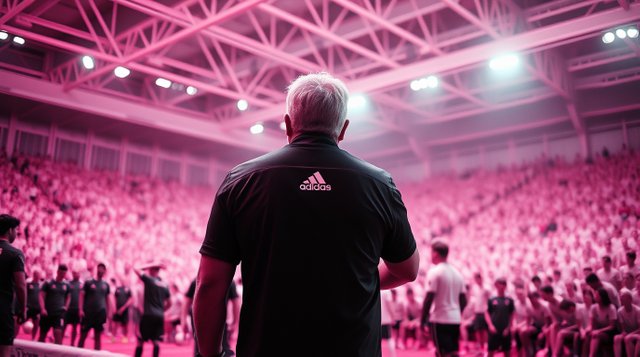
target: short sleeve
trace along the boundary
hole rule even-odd
[[[228,207],[229,193],[227,181],[229,177],[228,175],[216,196],[210,215],[204,240],[200,250],[200,254],[217,259],[236,265],[241,261],[239,246],[235,235],[234,222],[232,214]]]
[[[25,260],[24,256],[22,252],[18,251],[16,255],[16,257],[13,268],[13,272],[24,272],[25,270]]]
[[[434,293],[438,291],[438,276],[437,272],[433,269],[432,269],[428,272],[427,277],[427,283],[426,290],[428,293],[430,292]]]
[[[410,258],[414,253],[416,249],[416,244],[407,216],[407,211],[399,192],[391,180],[389,206],[391,217],[391,226],[389,231],[389,235],[385,238],[381,255],[383,260],[393,263],[400,263]]]

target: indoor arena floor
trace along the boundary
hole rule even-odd
[[[161,343],[160,357],[185,357],[192,356],[192,345],[190,341],[184,345],[179,345],[167,343]],[[103,339],[103,350],[126,355],[132,356],[135,348],[135,341],[131,339],[127,343],[115,342],[111,342],[110,336]],[[417,350],[397,350],[396,357],[427,357],[435,355],[432,345],[427,349]],[[145,344],[143,356],[152,356],[152,348],[151,344]],[[21,332],[18,336],[18,339],[30,340],[31,337]],[[93,348],[93,340],[89,337],[86,342],[86,347]],[[383,343],[383,357],[388,357],[385,341]],[[69,339],[67,335],[62,343],[69,345]],[[473,356],[468,353],[460,353],[462,355]]]

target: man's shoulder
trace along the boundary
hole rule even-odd
[[[242,163],[230,170],[222,186],[230,185],[243,179],[254,173],[271,169],[303,167],[312,167],[350,170],[351,171],[366,176],[387,186],[394,186],[391,176],[388,172],[364,160],[357,157],[346,151],[336,147],[327,149],[330,155],[326,155],[324,159],[312,158],[306,153],[299,153],[300,148],[289,146],[284,147]]]
[[[23,253],[20,249],[15,247],[9,243],[7,241],[6,244],[0,244],[0,253],[6,254],[10,256],[23,257]]]

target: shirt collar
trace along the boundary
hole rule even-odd
[[[323,133],[305,133],[299,135],[293,139],[290,145],[303,144],[325,144],[335,146],[338,144],[328,135]]]

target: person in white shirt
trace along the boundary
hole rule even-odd
[[[631,273],[634,277],[639,274],[640,274],[640,266],[639,266],[635,264],[636,256],[636,252],[634,251],[628,251],[626,254],[626,264],[621,266],[619,271],[623,274],[627,273]]]
[[[614,353],[615,357],[622,357],[623,353],[622,348],[624,342],[626,348],[626,337],[631,334],[638,333],[640,328],[640,307],[632,304],[632,293],[627,289],[622,289],[620,296],[622,305],[618,310],[618,320],[620,327],[620,333],[614,337]],[[629,352],[634,351],[634,347],[627,350],[627,356],[632,356],[635,355]]]
[[[435,344],[438,357],[457,356],[459,349],[460,328],[461,320],[461,313],[467,302],[463,278],[459,271],[447,263],[449,248],[447,244],[437,239],[431,246],[431,255],[433,266],[429,271],[427,277],[427,295],[424,301],[421,324],[424,330],[428,326]]]
[[[613,265],[612,260],[610,256],[602,256],[602,268],[597,271],[597,275],[603,282],[608,282],[618,289],[622,287],[622,280],[620,272],[616,269],[612,267]]]
[[[521,327],[518,331],[518,333],[522,342],[522,356],[531,356],[535,355],[534,345],[540,335],[547,329],[551,322],[551,317],[548,308],[540,302],[540,294],[536,291],[529,293],[528,297],[530,302],[527,308],[527,320],[526,325]]]
[[[474,310],[475,315],[473,323],[473,327],[476,341],[481,351],[483,350],[488,340],[488,326],[486,321],[485,314],[490,296],[490,291],[484,286],[482,276],[480,273],[474,273],[474,284],[471,286],[470,297],[469,301]]]
[[[388,352],[385,356],[394,357],[396,356],[395,341],[392,335],[392,326],[395,321],[393,314],[392,298],[392,294],[390,290],[381,290],[380,294],[381,304],[381,323],[382,327],[381,334],[381,339],[386,341],[386,344]]]
[[[603,288],[608,294],[610,300],[616,308],[620,307],[620,300],[618,292],[616,288],[610,283],[606,281],[602,281],[596,273],[592,273],[586,277],[585,282],[594,290],[594,294],[598,289]]]
[[[589,330],[590,339],[589,352],[589,357],[595,357],[600,351],[600,347],[608,341],[612,342],[614,336],[617,332],[617,310],[610,300],[608,292],[603,288],[598,288],[595,295],[597,304],[592,305],[590,312],[591,323]]]

